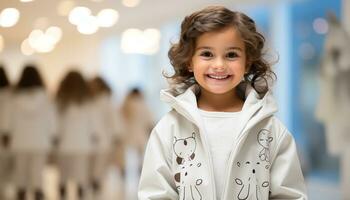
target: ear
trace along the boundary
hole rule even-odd
[[[249,73],[251,66],[249,65],[247,65],[245,71],[244,75],[247,75]]]
[[[193,72],[193,68],[189,66],[188,69],[189,72]]]
[[[192,62],[189,62],[187,68],[189,72],[193,72],[193,66]]]
[[[194,139],[195,137],[195,133],[193,131],[192,136]]]

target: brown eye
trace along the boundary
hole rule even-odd
[[[231,52],[227,53],[226,57],[230,59],[232,59],[238,57],[238,54],[234,52]]]
[[[201,52],[200,56],[207,58],[213,57],[213,54],[209,51],[203,51],[205,52]]]

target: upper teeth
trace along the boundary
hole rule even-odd
[[[228,75],[219,76],[217,75],[209,75],[210,78],[219,79],[224,79],[228,77]]]

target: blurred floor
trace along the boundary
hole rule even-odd
[[[86,200],[119,200],[123,199],[121,195],[123,186],[121,180],[121,176],[116,168],[110,168],[109,172],[105,179],[104,184],[105,186],[101,193],[95,196],[89,191],[87,194]],[[58,194],[57,194],[56,190],[58,183],[58,169],[52,166],[48,166],[44,173],[44,191],[47,196],[47,200],[59,200]],[[68,190],[68,200],[76,200],[74,190],[75,186],[71,183],[69,183]],[[9,200],[14,200],[15,192],[13,186],[9,185],[6,189],[6,195]],[[28,200],[33,200],[32,196],[29,193]]]
[[[136,191],[131,191],[136,188],[130,185],[137,183],[137,176],[131,172],[127,172],[128,176],[129,176],[126,180],[125,187],[123,184],[120,173],[118,172],[117,168],[110,168],[109,172],[105,179],[105,186],[101,194],[97,196],[93,196],[91,192],[88,193],[86,200],[120,200],[124,199],[121,195],[124,187],[128,194],[126,194],[126,199],[130,200],[135,199]],[[306,177],[306,182],[308,191],[309,199],[312,200],[341,200],[339,185],[339,178],[334,174],[322,172],[316,172],[311,174]],[[57,187],[58,179],[58,172],[56,168],[52,166],[48,166],[44,173],[44,188],[49,200],[59,200],[55,188]],[[74,185],[70,184],[68,194],[68,200],[75,200],[75,195],[73,191]],[[129,151],[129,161],[126,161],[131,165],[137,166],[135,159],[136,157],[132,155],[133,153]],[[9,198],[9,200],[13,200],[14,192],[12,187],[9,187],[7,191]],[[31,196],[28,200],[32,200]]]

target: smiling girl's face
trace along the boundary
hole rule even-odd
[[[201,88],[205,92],[211,95],[225,94],[230,93],[235,93],[235,88],[242,80],[246,71],[247,61],[244,42],[239,32],[232,26],[216,31],[208,32],[203,34],[197,38],[194,54],[191,60],[191,64],[188,70],[193,71],[195,79]]]

